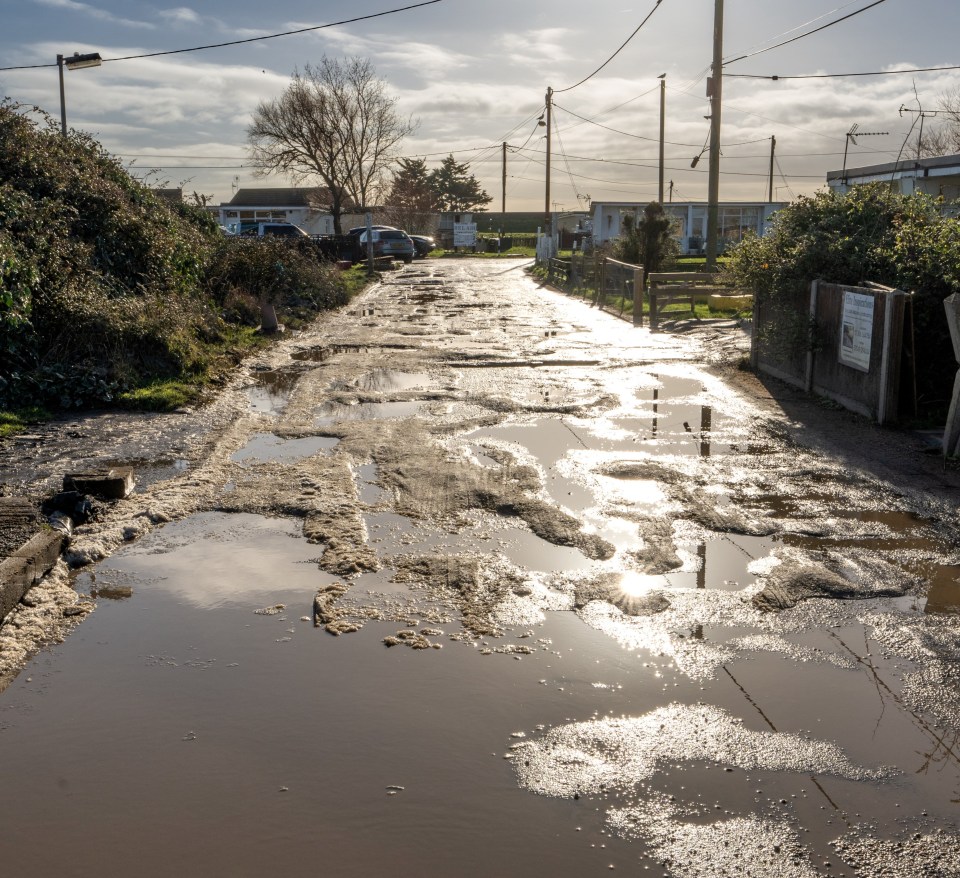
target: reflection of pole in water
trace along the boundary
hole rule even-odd
[[[653,407],[652,430],[653,437],[656,437],[658,428],[658,411],[659,387],[657,386],[653,388]],[[655,380],[659,381],[658,376],[654,375]]]
[[[706,542],[701,542],[697,548],[697,554],[699,563],[697,573],[697,589],[706,589],[706,574],[707,552]]]
[[[706,457],[710,456],[711,436],[710,438],[712,419],[712,407],[708,406],[701,406],[701,413],[700,438],[700,456]]]

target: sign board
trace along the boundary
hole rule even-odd
[[[476,246],[476,239],[477,223],[455,223],[453,227],[454,234],[453,247],[472,247]]]
[[[844,289],[840,339],[838,359],[840,363],[862,371],[869,371],[872,342],[874,307],[875,300],[872,295],[857,293]]]

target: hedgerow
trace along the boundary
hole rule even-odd
[[[264,298],[281,308],[294,307],[302,317],[339,304],[345,298],[334,274],[312,258],[279,244],[244,246],[225,240],[215,220],[201,209],[185,204],[172,205],[134,178],[91,137],[75,131],[65,138],[51,118],[7,100],[0,103],[0,410],[36,405],[52,408],[86,407],[111,402],[118,392],[168,379],[203,379],[218,348],[237,336],[229,325],[247,323]]]
[[[847,193],[821,192],[798,200],[774,214],[771,229],[762,237],[751,235],[730,252],[725,271],[731,282],[769,301],[789,297],[807,288],[814,278],[841,284],[879,283],[913,293],[918,406],[922,417],[935,420],[946,412],[957,367],[943,309],[943,299],[960,289],[960,223],[943,210],[943,201],[922,194],[899,195],[882,184],[855,187]]]

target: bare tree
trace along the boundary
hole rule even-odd
[[[932,157],[960,153],[960,85],[940,94],[938,107],[935,111],[935,124],[927,126],[922,135],[918,134],[912,141],[909,148],[910,152],[918,157]]]
[[[385,168],[395,159],[398,144],[418,126],[413,119],[403,119],[396,111],[397,98],[388,95],[385,80],[378,78],[369,60],[357,58],[341,60],[323,58],[317,66],[307,65],[302,73],[295,72],[291,83],[278,99],[259,103],[247,132],[251,153],[259,176],[275,172],[287,173],[297,182],[317,176],[329,191],[329,207],[337,234],[342,233],[341,217],[347,207],[368,207],[382,193]]]

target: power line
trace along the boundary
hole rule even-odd
[[[565,92],[575,89],[589,80],[603,69],[617,56],[636,35],[647,22],[661,4],[662,0],[655,0],[655,5],[638,26],[616,51],[602,64],[585,78],[573,85],[563,89],[555,90],[554,94]]]
[[[787,40],[783,41],[772,46],[739,56],[723,63],[724,66],[776,49],[817,33],[851,18],[876,6],[887,0],[873,0],[875,1],[840,18]]]
[[[655,163],[648,164],[633,162],[610,161],[601,159],[594,159],[595,161],[646,169],[658,169],[659,165]],[[745,172],[723,171],[722,174],[728,176],[757,177],[769,177],[767,172]],[[703,174],[709,173],[705,170],[695,169],[688,167],[675,167],[665,166],[665,170]],[[791,179],[807,179],[824,180],[823,175],[798,175],[791,175]],[[576,156],[570,156],[571,159],[584,159],[588,157]],[[542,155],[541,150],[525,150],[525,152],[535,152]],[[545,163],[532,159],[536,164],[545,165]]]
[[[829,17],[855,4],[861,0],[848,0],[850,1],[834,9],[817,16],[794,27],[754,44],[743,51],[748,52],[771,41],[786,36],[825,18]]]
[[[724,77],[730,77],[760,79],[768,79],[773,81],[799,79],[838,78],[868,76],[881,76],[925,72],[947,71],[960,69],[960,65],[882,71],[821,74],[777,75],[768,75],[746,74],[724,73]]]
[[[198,46],[190,48],[170,50],[111,58],[102,58],[102,63],[148,58],[167,55],[187,53],[204,50],[245,44],[315,31],[377,18],[411,10],[442,2],[444,0],[422,0],[422,2],[402,7],[316,26],[312,26],[284,32],[232,41]],[[49,64],[2,67],[0,71],[53,67],[58,66],[54,63]]]
[[[659,138],[653,138],[627,132],[607,126],[595,121],[579,115],[555,103],[554,107],[562,110],[586,123],[592,124],[609,131],[622,135],[648,141],[659,143]],[[764,142],[770,140],[768,138],[721,144],[725,147],[729,147]],[[696,143],[685,143],[679,142],[663,141],[670,145],[696,147]]]

